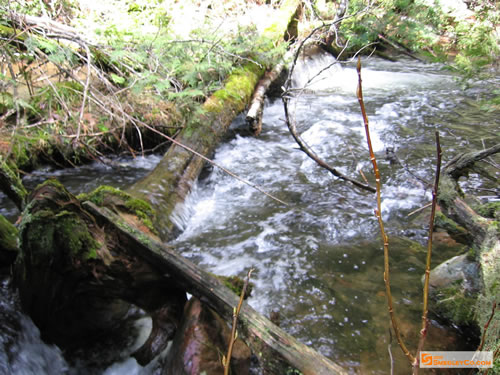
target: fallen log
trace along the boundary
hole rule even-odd
[[[158,165],[150,174],[130,187],[128,191],[133,195],[150,201],[158,213],[156,227],[162,239],[167,240],[175,236],[176,229],[183,228],[183,208],[182,204],[201,171],[204,164],[203,160],[179,145],[172,145]],[[225,82],[225,87],[215,92],[204,104],[201,111],[193,115],[188,124],[181,132],[175,140],[205,156],[212,155],[218,143],[236,115],[243,111],[249,102],[255,87],[264,73],[264,67],[256,60],[246,64],[232,73]],[[262,38],[267,41],[265,46],[269,50],[277,43],[283,42],[288,26],[293,19],[300,2],[296,0],[287,0],[283,4],[274,23],[263,32]]]
[[[262,119],[265,95],[271,85],[280,75],[285,65],[285,61],[287,60],[286,55],[283,61],[275,65],[271,71],[265,73],[265,75],[258,83],[251,100],[251,104],[247,112],[246,121],[250,131],[257,137],[262,131]]]
[[[471,325],[481,330],[486,339],[486,345],[484,350],[492,350],[499,345],[500,329],[500,317],[497,313],[487,333],[485,323],[490,319],[492,303],[500,303],[500,229],[497,221],[500,216],[500,205],[496,204],[488,206],[486,210],[478,203],[472,206],[468,203],[474,200],[464,194],[458,183],[458,179],[476,168],[476,163],[492,155],[500,152],[500,143],[487,149],[477,152],[472,152],[460,155],[451,160],[443,169],[442,178],[439,189],[438,203],[444,215],[468,231],[471,240],[469,252],[448,260],[431,271],[430,279],[432,303],[429,308],[458,326]]]
[[[96,340],[116,329],[131,303],[148,312],[153,319],[153,330],[146,346],[135,354],[141,363],[148,363],[177,331],[188,292],[215,311],[228,323],[233,320],[233,309],[240,299],[218,279],[204,271],[153,236],[143,231],[143,225],[133,220],[123,207],[128,207],[135,211],[141,209],[143,213],[149,211],[137,203],[130,204],[123,192],[106,195],[106,188],[84,197],[105,204],[113,209],[100,207],[90,201],[81,202],[55,180],[48,180],[33,191],[22,216],[19,235],[21,246],[14,270],[14,276],[23,308],[39,328],[43,339],[66,348],[86,340]],[[238,321],[238,335],[250,348],[267,374],[281,374],[297,369],[304,374],[347,374],[342,368],[301,343],[262,316],[245,303],[241,309]]]
[[[177,253],[170,247],[150,238],[140,231],[127,224],[122,218],[105,208],[100,208],[89,202],[84,202],[83,206],[103,225],[110,225],[118,230],[119,235],[142,260],[151,265],[160,273],[167,274],[189,293],[195,296],[212,308],[227,321],[232,321],[233,309],[238,303],[238,297],[217,279]],[[242,338],[252,351],[264,363],[260,363],[268,374],[287,374],[286,369],[301,371],[303,375],[316,374],[348,374],[345,370],[310,348],[301,343],[265,318],[245,303],[240,312],[238,323],[238,337]]]

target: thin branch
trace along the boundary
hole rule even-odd
[[[78,124],[76,137],[74,141],[76,145],[77,143],[80,135],[83,118],[85,107],[85,105],[87,101],[87,97],[89,89],[92,64],[90,51],[88,45],[85,44],[85,48],[87,55],[87,73],[86,80],[84,88],[82,104],[81,106]]]
[[[483,349],[486,337],[487,332],[490,324],[495,314],[497,304],[496,300],[492,305],[492,309],[491,314],[488,320],[484,326],[483,331],[481,342],[478,348],[477,347],[477,351],[481,351]]]
[[[288,98],[284,96],[282,98],[284,105],[285,113],[285,117],[286,123],[290,132],[302,151],[313,160],[321,167],[327,170],[335,176],[345,181],[347,181],[358,187],[371,192],[377,191],[372,187],[366,184],[353,179],[345,175],[321,159],[319,157],[302,139],[298,133],[296,129],[295,122],[291,118],[289,114],[288,107]]]
[[[380,173],[378,168],[371,141],[368,119],[364,103],[362,91],[361,66],[361,60],[358,59],[357,69],[358,77],[358,81],[357,96],[360,106],[365,127],[366,137],[370,155],[370,159],[372,163],[375,176],[376,185],[377,207],[375,211],[375,215],[378,221],[383,241],[384,253],[384,278],[388,308],[392,325],[397,341],[403,352],[413,365],[415,359],[409,351],[403,341],[401,335],[398,322],[397,322],[394,310],[390,282],[389,255],[389,240],[385,232],[384,225],[381,214],[381,188]]]
[[[228,347],[227,355],[223,359],[224,375],[229,375],[230,367],[230,360],[231,360],[234,343],[236,342],[237,336],[237,322],[239,315],[245,296],[251,275],[254,270],[252,267],[248,272],[247,276],[245,280],[240,296],[239,302],[237,306],[233,311],[233,318],[231,335]]]
[[[435,134],[436,142],[436,154],[437,158],[436,162],[435,179],[432,194],[431,212],[429,226],[427,246],[427,252],[425,274],[423,292],[423,302],[422,325],[420,333],[420,337],[413,367],[414,375],[418,372],[420,353],[423,348],[427,333],[427,328],[429,323],[427,318],[428,310],[429,285],[431,264],[432,250],[432,237],[434,226],[435,217],[437,205],[442,156],[442,152],[440,144],[439,132],[436,130]]]

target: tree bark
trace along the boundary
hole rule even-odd
[[[175,230],[182,227],[183,213],[182,203],[194,184],[204,164],[203,160],[184,148],[177,145],[172,145],[158,165],[149,175],[132,186],[128,191],[134,195],[150,201],[158,213],[156,227],[162,239],[168,240],[175,234]],[[206,156],[212,155],[219,141],[233,120],[246,106],[249,102],[255,87],[264,73],[264,67],[257,62],[250,62],[230,75],[225,84],[224,88],[216,92],[204,103],[201,113],[195,114],[176,139],[180,143]],[[282,42],[288,26],[295,14],[300,2],[296,0],[287,0],[283,4],[279,15],[275,23],[265,30],[262,37],[272,41],[267,44],[270,50],[274,43]]]

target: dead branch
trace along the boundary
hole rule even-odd
[[[420,333],[420,337],[415,357],[415,361],[413,365],[413,373],[417,375],[419,366],[420,352],[422,351],[427,334],[427,330],[429,322],[427,318],[428,312],[429,285],[431,268],[432,246],[433,233],[438,197],[438,193],[441,167],[442,153],[438,131],[435,132],[436,142],[436,152],[437,158],[436,162],[435,179],[432,194],[431,213],[428,233],[427,252],[425,274],[424,278],[423,297],[422,327]]]
[[[361,60],[358,58],[357,70],[358,74],[358,82],[357,95],[360,106],[365,127],[366,137],[376,182],[377,204],[377,209],[374,211],[378,221],[383,241],[384,253],[384,279],[389,313],[392,325],[397,341],[403,352],[412,364],[414,363],[415,359],[407,348],[402,339],[398,322],[395,315],[393,304],[390,281],[389,254],[389,240],[385,232],[381,211],[381,184],[380,175],[372,145],[369,128],[369,124],[364,103],[362,91],[361,66]]]

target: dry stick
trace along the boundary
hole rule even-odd
[[[86,101],[87,101],[87,97],[89,89],[91,72],[92,64],[90,51],[88,45],[85,44],[85,47],[87,55],[87,75],[83,94],[83,98],[81,107],[80,112],[78,124],[76,137],[74,141],[76,145],[77,144],[80,136],[84,113]]]
[[[388,348],[388,352],[390,359],[390,374],[393,375],[394,375],[394,360],[391,348],[392,342],[392,332],[389,327],[388,332],[389,330],[389,342],[387,348]]]
[[[413,365],[414,358],[402,340],[400,331],[393,308],[393,304],[390,284],[389,267],[389,247],[388,238],[385,232],[383,221],[381,215],[381,190],[380,175],[373,149],[370,136],[369,125],[362,94],[361,65],[361,61],[358,57],[357,69],[358,75],[358,81],[357,96],[360,106],[365,127],[366,137],[370,155],[370,159],[372,163],[375,176],[376,185],[377,207],[375,211],[375,216],[377,217],[383,241],[384,251],[384,280],[385,284],[388,307],[392,325],[397,341],[403,352]]]
[[[233,315],[232,330],[227,354],[222,360],[224,368],[224,375],[229,375],[230,365],[230,361],[234,344],[237,338],[237,322],[239,315],[244,299],[251,275],[254,269],[252,267],[248,272],[247,276],[244,283],[241,293],[238,305],[233,311]]]
[[[290,117],[288,109],[288,98],[284,97],[282,98],[284,105],[286,123],[288,127],[290,132],[302,151],[313,160],[321,167],[327,170],[335,176],[345,181],[347,181],[358,187],[371,192],[377,191],[372,187],[366,184],[353,179],[343,174],[337,170],[321,159],[319,157],[303,140],[298,133],[294,121]]]
[[[421,211],[422,211],[427,208],[432,206],[432,202],[430,203],[429,203],[417,209],[416,209],[408,214],[407,213],[407,217],[409,217]]]
[[[492,320],[495,314],[495,312],[497,305],[496,301],[494,302],[493,302],[491,314],[483,329],[483,333],[480,345],[479,346],[476,351],[481,351],[483,348],[485,342],[486,336],[487,331]]]
[[[425,275],[423,291],[423,303],[422,324],[422,328],[420,332],[420,337],[415,358],[413,365],[413,371],[415,375],[418,371],[420,353],[423,348],[427,333],[428,321],[427,317],[428,313],[428,306],[429,286],[431,262],[432,250],[432,236],[434,225],[437,203],[441,166],[442,152],[440,144],[439,132],[436,130],[435,134],[436,140],[436,156],[437,154],[435,177],[434,185],[432,193],[432,197],[431,212],[429,226],[427,246],[427,251]]]

